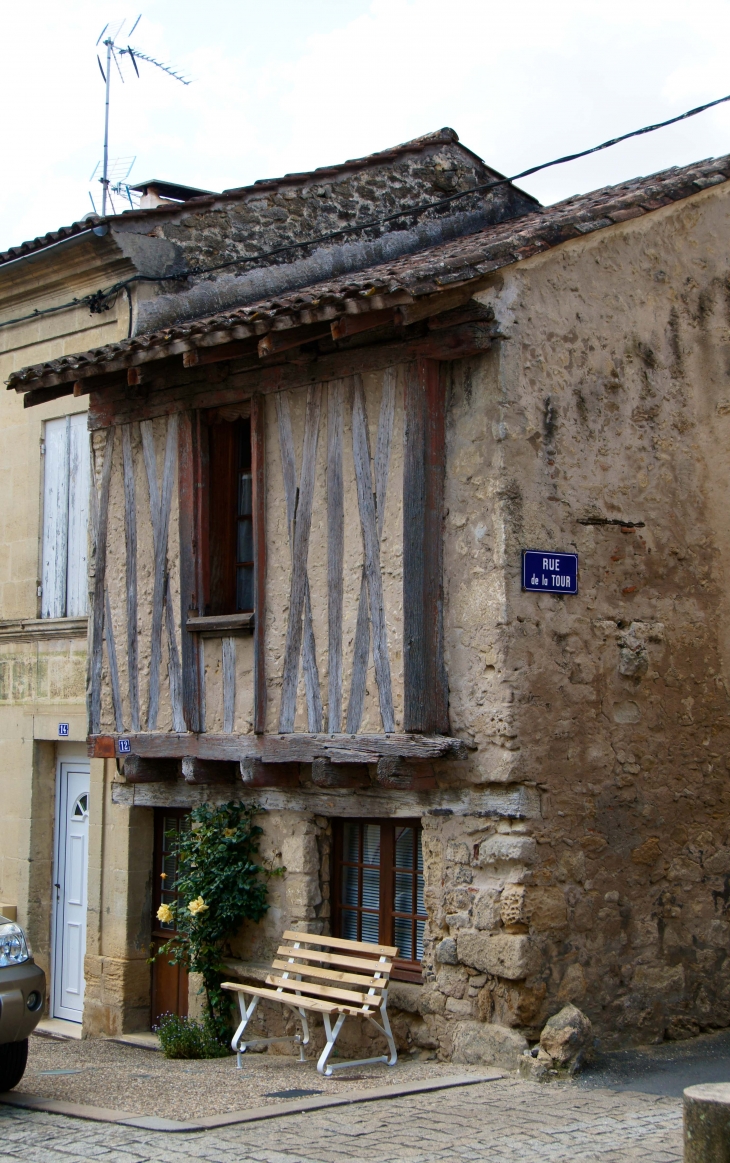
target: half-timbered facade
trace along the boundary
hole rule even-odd
[[[287,867],[265,923],[246,927],[232,944],[231,971],[255,979],[283,931],[294,927],[398,945],[395,1029],[402,1048],[513,1061],[563,1000],[576,1001],[607,1034],[624,1041],[730,1022],[730,1006],[716,977],[730,946],[721,893],[727,860],[725,636],[720,630],[727,600],[717,572],[729,546],[719,429],[724,422],[725,260],[715,241],[727,238],[729,162],[717,159],[543,209],[442,132],[372,158],[129,216],[123,226],[174,246],[174,271],[140,297],[130,338],[10,376],[27,405],[87,395],[91,447],[88,703],[90,755],[107,761],[109,812],[128,811],[139,875],[117,906],[150,930],[149,879],[166,857],[154,851],[152,820],[176,819],[197,802],[242,798],[263,808],[266,855]],[[580,554],[578,595],[531,594],[521,590],[521,549]],[[91,1031],[119,1025],[110,1002],[123,958],[88,960]],[[129,984],[131,1025],[149,1002],[149,984],[138,967]],[[684,583],[669,567],[682,560]]]

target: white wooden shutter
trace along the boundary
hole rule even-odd
[[[69,459],[68,498],[67,577],[66,582],[66,615],[70,617],[86,615],[87,611],[88,584],[87,577],[87,560],[90,470],[89,438],[86,412],[68,416]]]
[[[41,616],[46,617],[80,616],[87,613],[87,536],[90,478],[89,444],[86,413],[82,413],[45,422],[45,448]]]
[[[69,450],[67,417],[45,423],[45,450],[42,571],[42,617],[65,617],[66,595],[68,515],[68,454]]]

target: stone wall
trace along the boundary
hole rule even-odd
[[[446,636],[453,728],[475,741],[471,779],[537,785],[543,795],[541,824],[502,823],[490,834],[457,824],[445,849],[430,845],[435,891],[431,899],[433,962],[427,966],[434,1011],[511,1025],[531,1035],[566,1000],[583,1007],[606,1043],[623,1044],[672,1037],[730,1024],[728,896],[730,892],[727,559],[730,552],[728,434],[728,269],[716,242],[730,227],[730,202],[723,188],[579,240],[502,272],[479,298],[493,307],[505,337],[492,355],[455,367],[450,405],[446,523]],[[520,552],[524,547],[579,552],[581,590],[575,598],[521,593]]]

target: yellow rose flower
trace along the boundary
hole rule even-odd
[[[157,919],[163,923],[171,923],[173,920],[173,914],[168,904],[162,903],[157,911]]]
[[[224,830],[224,836],[226,837],[230,837],[234,835],[235,835],[235,829],[231,828],[227,828],[225,829]]]
[[[189,903],[187,907],[193,916],[195,916],[202,912],[207,911],[209,907],[203,900],[202,896],[200,896]]]

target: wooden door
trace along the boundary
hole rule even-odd
[[[157,911],[162,903],[170,903],[177,898],[172,886],[175,880],[177,861],[170,851],[170,833],[178,832],[189,825],[189,814],[183,809],[155,808],[154,876],[152,931],[153,951],[175,935],[176,930],[173,924],[162,924],[157,917]],[[174,1013],[184,1017],[188,1011],[188,972],[182,965],[172,965],[168,957],[163,956],[154,960],[152,966],[151,1011],[151,1025],[155,1026],[164,1013]]]
[[[86,928],[90,770],[88,761],[62,761],[58,765],[54,895],[54,947],[52,981],[52,1016],[78,1023],[82,1022],[84,991],[84,960],[86,949]]]

